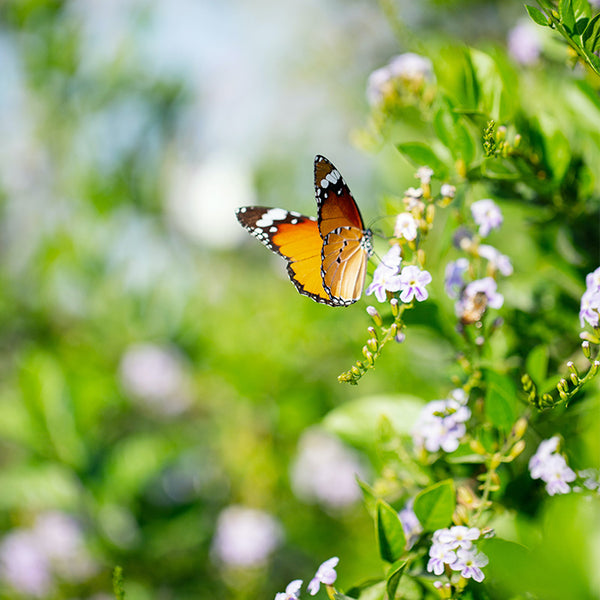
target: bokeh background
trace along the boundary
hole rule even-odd
[[[314,425],[336,406],[400,390],[432,400],[446,383],[453,350],[434,331],[417,322],[413,342],[384,353],[375,376],[366,377],[357,388],[339,385],[335,377],[357,358],[365,336],[365,300],[348,309],[331,309],[297,295],[281,263],[239,228],[233,210],[253,202],[315,214],[311,164],[316,153],[330,157],[346,177],[368,222],[376,217],[383,196],[416,184],[412,169],[391,146],[359,147],[369,110],[366,87],[369,74],[400,52],[441,48],[450,40],[506,52],[516,26],[525,28],[510,60],[536,62],[536,32],[521,22],[527,16],[519,1],[303,0],[5,0],[0,6],[0,598],[110,599],[112,567],[122,565],[129,599],[268,598],[333,554],[344,555],[339,576],[351,582],[380,573],[371,522],[361,505],[353,474],[370,475],[370,457]]]

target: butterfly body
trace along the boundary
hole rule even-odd
[[[318,302],[334,306],[347,306],[357,301],[361,296],[366,274],[367,261],[372,252],[371,232],[365,229],[359,209],[342,177],[332,163],[322,156],[316,156],[315,161],[315,192],[319,215],[316,219],[293,211],[259,206],[242,207],[235,212],[240,224],[272,251],[286,259],[288,274],[298,291]]]

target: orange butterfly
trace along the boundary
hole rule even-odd
[[[318,212],[317,219],[279,208],[252,206],[237,209],[236,216],[241,225],[266,246],[286,259],[289,277],[301,294],[308,296],[317,302],[333,306],[347,306],[359,300],[363,290],[368,259],[373,252],[371,230],[365,229],[359,209],[348,187],[334,165],[324,157],[317,155],[314,164],[315,189]]]

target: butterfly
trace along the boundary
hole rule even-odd
[[[300,294],[306,295],[317,302],[333,306],[348,306],[360,298],[364,285],[368,260],[373,252],[371,231],[365,228],[359,209],[340,173],[330,161],[323,156],[317,155],[314,162],[314,181],[318,215],[317,219],[284,209],[259,206],[248,206],[237,209],[236,216],[241,225],[272,251],[286,259],[288,275]]]

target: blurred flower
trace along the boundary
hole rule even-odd
[[[167,198],[167,213],[175,226],[194,241],[218,248],[231,248],[243,238],[243,233],[234,216],[235,207],[254,204],[255,193],[249,168],[232,155],[213,155],[200,164],[178,163],[172,168],[170,188]]]
[[[597,470],[591,469],[586,469],[577,471],[577,476],[583,480],[583,485],[586,489],[594,491],[600,491],[600,475]]]
[[[454,299],[457,298],[464,285],[464,280],[463,275],[470,265],[466,258],[462,257],[454,261],[449,262],[445,271],[445,290],[449,297]]]
[[[448,395],[449,399],[454,400],[457,404],[461,405],[466,406],[468,400],[468,396],[466,392],[463,388],[454,388]]]
[[[503,305],[504,297],[497,292],[497,283],[492,277],[487,277],[482,279],[473,281],[466,286],[463,291],[461,297],[455,304],[455,311],[464,323],[472,323],[480,320],[487,307],[498,309]]]
[[[524,65],[530,65],[538,61],[541,49],[541,40],[539,34],[538,27],[529,20],[521,20],[508,32],[508,51],[512,58],[517,62]]]
[[[429,184],[433,175],[434,175],[434,171],[430,167],[426,166],[419,167],[415,175],[416,178],[420,179],[422,185]]]
[[[351,505],[361,498],[360,490],[356,482],[356,476],[365,476],[365,469],[356,453],[340,442],[338,438],[317,430],[309,430],[300,438],[298,453],[291,470],[292,487],[296,495],[307,502],[316,502],[326,507],[335,509]]]
[[[460,439],[466,434],[466,423],[471,415],[470,409],[453,399],[434,400],[424,406],[417,421],[412,429],[413,442],[416,447],[424,448],[429,452],[435,452],[441,449],[445,452],[453,452],[458,448]]]
[[[283,593],[277,593],[274,600],[298,600],[299,596],[300,589],[302,585],[303,581],[298,579],[290,582]]]
[[[263,565],[282,540],[282,530],[278,521],[266,512],[241,506],[233,505],[222,510],[217,519],[216,530],[212,544],[213,556],[219,561],[230,567],[254,567]]]
[[[458,227],[453,236],[453,244],[457,249],[462,250],[468,252],[473,244],[473,234],[470,230],[465,227]]]
[[[403,236],[406,240],[410,241],[415,239],[417,235],[417,223],[412,215],[406,211],[398,215],[396,219],[394,231],[394,236],[398,238]]]
[[[376,267],[373,277],[373,282],[367,287],[366,296],[374,293],[379,302],[385,302],[387,298],[386,291],[395,292],[399,290],[401,285],[401,279],[398,273],[402,259],[400,255],[401,251],[399,244],[394,244],[390,249],[383,257],[380,264]]]
[[[423,192],[422,188],[418,187],[420,188],[409,187],[404,193],[405,197],[406,197],[414,199],[419,199],[423,196]]]
[[[436,540],[440,543],[445,545],[452,549],[462,548],[463,549],[470,549],[472,546],[472,542],[476,540],[480,537],[480,530],[476,528],[469,528],[465,526],[454,526],[448,529],[436,530]]]
[[[474,549],[469,549],[461,548],[457,550],[457,561],[450,567],[456,571],[460,571],[462,577],[467,578],[471,578],[478,582],[483,581],[484,575],[481,568],[487,565],[489,561],[488,557],[483,552],[478,552]]]
[[[15,530],[5,536],[0,545],[0,578],[6,582],[9,586],[20,593],[37,597],[45,597],[49,595],[53,584],[50,565],[47,557],[39,546],[38,541],[34,533],[28,530]]]
[[[496,229],[500,227],[503,221],[503,216],[498,206],[490,199],[483,199],[473,203],[471,206],[471,210],[473,218],[476,224],[479,225],[479,233],[482,237],[486,237],[492,229]]]
[[[410,549],[418,539],[423,530],[422,526],[413,510],[414,499],[410,499],[405,505],[403,509],[397,514],[401,522],[407,542],[407,548]]]
[[[600,267],[586,276],[586,290],[582,296],[579,315],[581,327],[584,327],[586,322],[593,327],[598,327],[600,318]]]
[[[419,302],[428,299],[428,294],[426,287],[432,280],[431,274],[428,271],[419,269],[416,265],[410,265],[403,268],[399,280],[399,289],[402,290],[400,296],[400,300],[405,303],[411,302],[414,297]]]
[[[175,415],[180,413],[189,407],[191,401],[188,394],[187,383],[179,355],[172,349],[148,343],[132,344],[126,351],[121,360],[120,369],[121,382],[126,391],[149,408],[164,416]]]
[[[427,571],[432,572],[439,577],[444,572],[446,564],[451,565],[456,561],[456,553],[445,545],[434,542],[429,549],[429,555],[430,557],[427,566]]]
[[[310,594],[314,596],[319,590],[321,582],[326,585],[331,585],[335,582],[337,575],[335,568],[339,561],[339,557],[332,557],[320,565],[313,579],[309,582],[308,587]]]
[[[456,187],[452,185],[448,184],[443,184],[441,187],[440,192],[443,197],[448,198],[454,198],[456,193]]]
[[[513,267],[508,256],[501,254],[502,253],[492,246],[484,244],[480,244],[478,248],[478,252],[480,256],[488,260],[493,268],[498,270],[503,276],[510,276],[513,272]]]
[[[434,79],[432,63],[429,59],[413,53],[404,53],[393,58],[387,65],[372,72],[368,79],[366,93],[368,102],[372,107],[379,104],[396,89],[396,85],[406,86],[412,90],[419,91],[426,82],[430,82]]]
[[[553,437],[540,443],[536,453],[530,458],[529,465],[530,474],[533,479],[542,479],[546,484],[546,490],[549,495],[564,494],[571,492],[569,483],[575,480],[576,476],[574,471],[569,468],[563,456],[557,452],[559,440],[558,435]]]

